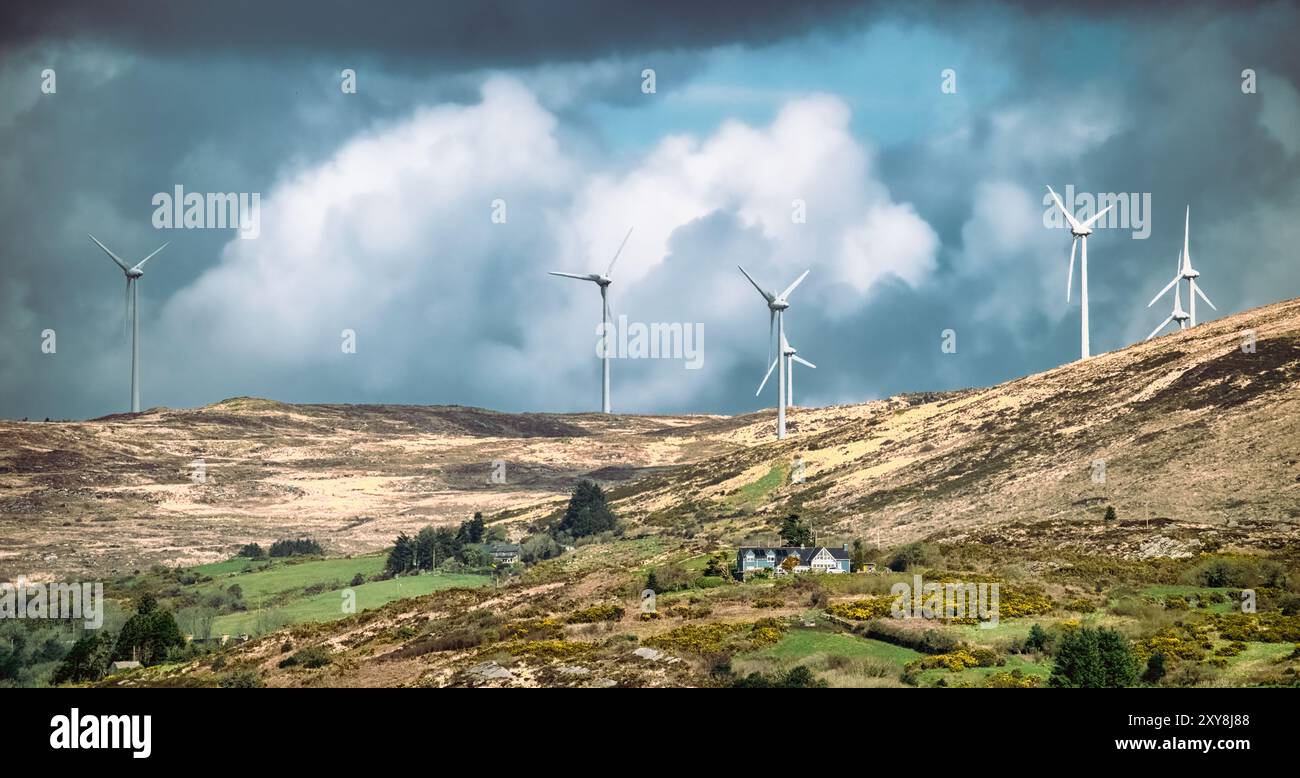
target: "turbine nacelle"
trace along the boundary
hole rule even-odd
[[[137,279],[143,276],[143,271],[137,267],[133,267],[126,270],[125,273],[126,277],[130,279]]]

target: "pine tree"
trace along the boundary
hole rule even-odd
[[[1049,681],[1049,686],[1073,688],[1118,688],[1133,685],[1137,676],[1137,669],[1132,650],[1126,638],[1116,631],[1107,629],[1080,628],[1068,631],[1062,636],[1056,652],[1055,663]]]
[[[409,570],[415,565],[415,544],[405,533],[401,533],[395,540],[393,548],[389,552],[386,563],[386,570],[393,574],[399,574]]]
[[[577,538],[617,529],[617,519],[608,507],[604,493],[599,485],[589,480],[583,480],[576,487],[557,530]]]
[[[486,527],[484,519],[481,512],[476,512],[469,524],[468,530],[469,542],[475,544],[482,543],[484,539]]]
[[[803,546],[812,545],[814,541],[812,530],[800,520],[798,514],[791,514],[784,519],[781,526],[780,534],[785,543],[790,546]]]

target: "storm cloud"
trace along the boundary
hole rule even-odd
[[[1294,215],[1300,206],[1300,71],[1289,35],[1298,17],[1292,4],[1169,8],[1151,25],[1152,12],[1072,7],[916,5],[905,11],[837,3],[756,5],[470,4],[408,8],[389,4],[129,5],[118,14],[94,4],[10,5],[0,55],[0,181],[5,272],[0,283],[0,414],[10,417],[83,417],[123,410],[128,390],[120,272],[85,237],[90,231],[124,257],[139,259],[170,239],[141,282],[144,405],[189,406],[249,393],[287,401],[458,403],[512,410],[585,410],[599,407],[595,285],[547,276],[545,271],[602,272],[629,226],[635,229],[613,275],[612,308],[632,321],[703,324],[704,367],[687,371],[678,359],[615,361],[614,409],[631,412],[741,412],[775,403],[754,393],[766,367],[766,308],[735,266],[778,289],[809,268],[787,322],[790,341],[819,368],[799,374],[800,404],[860,401],[893,393],[990,384],[1077,358],[1078,307],[1064,302],[1069,235],[1043,226],[1045,187],[1151,195],[1151,236],[1137,241],[1128,229],[1101,229],[1089,246],[1094,352],[1141,339],[1165,314],[1144,305],[1171,273],[1190,205],[1193,255],[1219,316],[1300,294]],[[155,230],[151,197],[179,185],[192,192],[260,192],[261,235],[244,241],[232,230]],[[340,91],[341,69],[356,69],[357,94]],[[939,350],[946,329],[957,332],[957,354]],[[44,70],[57,73],[57,92],[41,93]],[[1256,72],[1257,93],[1242,93],[1244,69]],[[57,354],[42,352],[44,331],[57,332]],[[943,70],[955,71],[956,93],[941,91]],[[642,92],[645,68],[656,70],[656,92]],[[356,353],[339,348],[344,330],[355,333]]]

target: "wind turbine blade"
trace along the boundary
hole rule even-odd
[[[1172,288],[1177,284],[1181,277],[1177,275],[1155,296],[1147,306],[1150,307]]]
[[[1075,254],[1078,243],[1078,238],[1075,238],[1072,242],[1068,273],[1067,276],[1067,302],[1069,302],[1071,295],[1073,270],[1075,259]]]
[[[1194,287],[1194,288],[1197,295],[1207,304],[1213,309],[1217,311],[1217,307],[1214,305],[1204,293],[1201,287],[1198,285]]]
[[[630,227],[626,235],[612,259],[609,265],[606,273],[606,277],[610,277],[615,263],[619,257],[629,238],[634,228]]]
[[[1047,187],[1052,197],[1063,214],[1072,227],[1080,228],[1079,224],[1072,214],[1067,210],[1065,208],[1059,197],[1049,185]]]
[[[1186,257],[1186,262],[1190,263],[1189,248],[1189,233],[1190,211],[1190,205],[1187,204],[1185,216],[1185,232],[1184,241],[1183,256]]]
[[[128,267],[125,262],[94,237],[93,235],[88,234],[88,237],[106,253],[123,271],[127,271]]]
[[[169,245],[169,240],[134,266],[132,269],[139,270],[144,266],[147,261],[160,252]]]
[[[745,271],[743,267],[738,265],[738,269],[741,271],[754,287],[763,297],[769,303],[775,299],[775,295],[766,291]]]
[[[773,371],[776,367],[780,357],[778,357],[778,360],[774,360],[771,364],[766,373],[756,392],[756,397],[760,394],[766,383],[770,378]]]
[[[810,368],[816,369],[816,365],[810,362],[795,354],[796,355],[792,355],[792,359],[796,362]]]
[[[1095,214],[1082,224],[1083,228],[1087,228],[1094,224],[1098,219],[1114,208],[1113,202],[1111,205]]]
[[[794,290],[806,277],[809,274],[810,270],[805,270],[803,274],[798,277],[795,281],[780,294],[781,299],[787,298]]]
[[[1174,320],[1172,315],[1167,318],[1156,328],[1151,333],[1145,340],[1149,341],[1153,338],[1166,326]]]
[[[590,274],[577,274],[555,271],[547,271],[551,275],[587,281],[595,281],[596,279]]]

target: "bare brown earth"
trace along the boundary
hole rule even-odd
[[[728,542],[772,526],[791,509],[812,522],[825,539],[862,537],[886,546],[921,537],[1108,553],[1132,558],[1189,555],[1208,543],[1275,548],[1295,542],[1300,525],[1300,301],[1290,300],[990,388],[940,394],[907,395],[851,406],[793,410],[788,440],[773,440],[773,412],[736,417],[515,414],[446,406],[292,405],[241,397],[193,410],[160,409],[69,424],[0,422],[0,577],[54,578],[69,572],[123,573],[155,563],[185,565],[227,558],[240,543],[313,535],[333,554],[381,549],[395,534],[429,524],[453,524],[480,510],[520,537],[529,524],[556,511],[578,477],[594,477],[611,490],[618,513],[640,531]],[[506,484],[489,483],[493,460],[506,461]],[[1111,504],[1121,520],[1110,526],[1095,520]],[[196,458],[206,463],[206,483],[191,479]],[[776,467],[776,488],[752,491]],[[1255,353],[1241,350],[1246,329],[1254,330]],[[805,481],[790,482],[796,458],[803,461]]]

